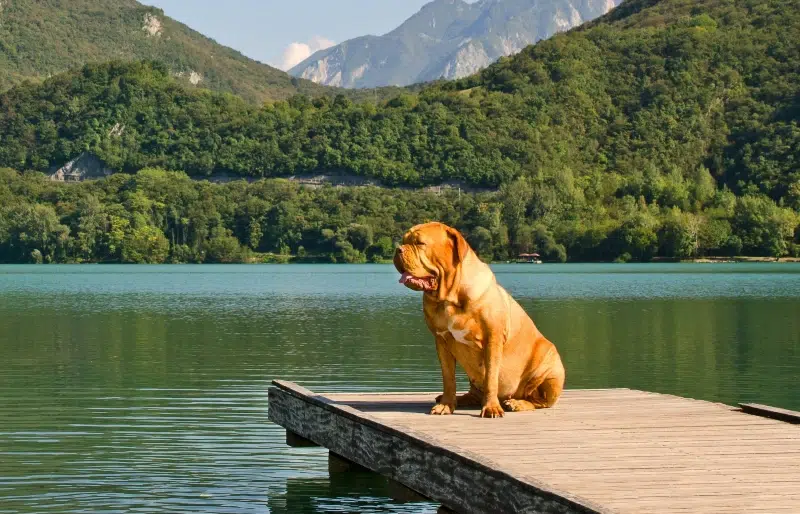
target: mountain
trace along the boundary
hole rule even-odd
[[[281,99],[297,93],[315,95],[336,93],[308,81],[292,77],[282,71],[247,58],[238,52],[223,46],[165,15],[162,10],[143,5],[133,0],[0,0],[0,91],[26,80],[38,81],[46,77],[89,63],[98,63],[113,60],[158,60],[165,63],[178,80],[185,84],[239,95],[252,102]]]
[[[393,31],[383,36],[365,36],[350,40],[331,48],[319,51],[290,70],[290,74],[325,85],[352,88],[377,87],[391,85],[401,86],[441,79],[461,78],[479,71],[498,59],[518,52],[529,45],[604,14],[619,4],[622,0],[481,0],[476,3],[468,3],[462,0],[434,0]]]
[[[497,187],[525,176],[549,192],[546,200],[560,206],[627,197],[665,205],[684,205],[696,181],[712,181],[737,193],[765,193],[777,201],[800,202],[800,50],[800,14],[796,0],[629,0],[598,20],[529,47],[468,78],[425,86],[419,93],[405,92],[383,103],[354,103],[343,97],[310,99],[301,97],[256,108],[232,98],[179,87],[164,68],[146,63],[95,65],[33,85],[21,85],[0,96],[0,165],[18,169],[50,170],[90,150],[115,171],[134,171],[149,165],[201,175],[225,174],[264,177],[326,172],[370,177],[389,185],[433,185],[456,180],[478,187]]]
[[[123,171],[101,180],[68,185],[51,183],[42,174],[0,170],[0,260],[137,259],[157,246],[159,261],[170,251],[174,261],[222,259],[226,249],[250,248],[279,253],[333,252],[344,260],[364,258],[370,237],[396,237],[398,219],[404,227],[425,219],[444,219],[463,230],[482,255],[506,257],[531,248],[558,260],[648,260],[655,256],[682,257],[701,255],[800,255],[800,10],[794,0],[628,0],[605,16],[527,48],[467,78],[429,84],[416,93],[406,91],[385,102],[355,103],[343,96],[309,98],[301,95],[258,107],[236,97],[182,86],[162,63],[142,62],[93,65],[0,94],[0,166],[46,171],[83,155],[101,173]],[[217,185],[146,167],[180,171],[195,177],[289,177],[300,174],[354,174],[389,185],[422,186],[455,181],[498,191],[444,193],[440,196],[391,190],[339,188],[304,189],[285,181],[231,182]],[[127,257],[119,255],[120,244],[134,248]]]

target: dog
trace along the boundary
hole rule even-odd
[[[482,418],[502,418],[505,412],[527,411],[554,406],[562,393],[565,379],[565,369],[555,345],[542,335],[526,312],[497,281],[489,266],[480,259],[459,231],[442,223],[432,222],[414,226],[405,233],[393,259],[394,266],[401,275],[399,282],[412,290],[423,292],[423,307],[425,322],[434,336],[443,382],[443,391],[430,411],[431,415],[448,415],[454,413],[457,406],[480,406]],[[470,388],[466,394],[456,397],[456,362],[464,369],[469,378]]]

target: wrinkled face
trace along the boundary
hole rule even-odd
[[[401,274],[400,283],[413,290],[418,291],[431,292],[437,290],[447,266],[453,266],[454,256],[453,230],[440,223],[430,223],[416,226],[411,229],[404,235],[401,246],[397,248],[393,261],[396,268]]]

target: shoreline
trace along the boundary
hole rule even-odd
[[[148,266],[161,265],[191,265],[195,266],[208,265],[346,265],[392,265],[392,260],[383,260],[375,262],[360,262],[356,263],[338,262],[332,262],[324,257],[316,258],[298,258],[294,256],[273,256],[262,258],[253,258],[240,262],[215,263],[179,262],[168,262],[153,264],[147,263],[143,264],[114,262],[68,262],[46,263],[0,263],[1,266],[58,265],[83,266],[90,265],[143,265]],[[646,262],[631,261],[623,263],[611,261],[573,261],[564,263],[556,262],[548,262],[536,263],[513,261],[488,261],[487,264],[514,264],[522,266],[556,264],[637,264],[641,265],[652,264],[736,264],[740,263],[791,264],[800,264],[800,257],[783,257],[779,258],[738,256],[736,257],[709,257],[690,259],[656,258]]]
[[[685,260],[678,261],[676,262],[689,263],[771,263],[800,263],[800,258],[796,257],[783,257],[779,258],[767,257],[752,257],[739,256],[735,257],[708,257]]]

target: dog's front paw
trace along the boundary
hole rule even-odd
[[[453,413],[456,408],[452,405],[442,403],[438,403],[431,409],[430,414],[433,415],[449,415]]]
[[[495,418],[504,417],[504,413],[503,409],[497,400],[496,400],[485,403],[487,404],[482,407],[480,417],[485,418]]]

